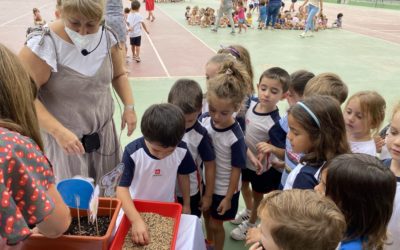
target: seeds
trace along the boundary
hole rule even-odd
[[[169,217],[165,217],[155,213],[140,213],[149,230],[150,244],[145,246],[141,246],[133,243],[131,233],[131,229],[127,234],[124,241],[124,245],[122,250],[163,250],[169,250],[170,248],[173,235],[174,219]]]

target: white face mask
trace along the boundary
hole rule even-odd
[[[78,48],[79,49],[86,49],[88,45],[92,43],[97,37],[97,32],[92,34],[82,35],[75,31],[69,28],[65,25],[65,31],[68,35],[72,41]]]

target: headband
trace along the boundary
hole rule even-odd
[[[312,110],[307,107],[303,102],[297,102],[297,104],[301,106],[312,118],[318,126],[320,128],[321,128],[320,123],[317,117],[312,111]]]
[[[239,59],[240,57],[240,52],[233,47],[232,46],[226,47],[225,47],[222,45],[220,45],[222,49],[226,49],[229,50],[230,54],[234,56],[235,58]]]

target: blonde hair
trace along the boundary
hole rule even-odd
[[[294,190],[277,191],[273,191],[267,194],[261,202],[258,209],[258,215],[262,220],[269,216],[276,224],[271,230],[271,236],[279,249],[288,250],[304,249],[311,250],[335,250],[344,235],[346,228],[346,224],[344,216],[334,202],[328,198],[322,196],[311,190],[306,190],[292,189]]]
[[[217,74],[224,74],[229,67],[236,74],[234,74],[238,79],[238,80],[242,81],[245,85],[244,91],[246,95],[251,96],[254,92],[254,87],[252,82],[252,78],[249,74],[248,70],[245,64],[240,61],[235,57],[231,54],[226,53],[222,53],[214,56],[206,63],[208,64],[212,63],[215,64],[220,65],[220,68]]]
[[[229,99],[236,110],[238,110],[246,96],[249,94],[248,84],[249,76],[243,65],[235,60],[231,56],[221,54],[218,56],[225,57],[228,60],[224,60],[219,71],[217,75],[207,81],[207,100],[213,95],[218,98],[225,99]]]
[[[399,102],[393,107],[392,116],[392,120],[393,118],[394,117],[396,113],[400,112],[400,102]]]
[[[90,20],[92,20],[101,21],[103,17],[105,4],[103,0],[62,0],[61,5],[62,12],[64,17],[73,14],[77,13]]]
[[[252,67],[250,54],[248,50],[244,47],[240,45],[232,45],[227,47],[221,48],[218,52],[218,54],[230,54],[234,56],[238,61],[243,63],[246,68],[248,75],[249,73],[250,79],[249,88],[252,95],[255,92],[253,83],[254,79],[253,67]],[[250,13],[251,14],[249,11],[248,14]]]
[[[346,108],[351,100],[355,99],[359,100],[361,111],[366,118],[365,121],[371,130],[372,134],[377,134],[384,120],[385,116],[386,103],[383,97],[378,93],[374,91],[360,91],[351,96],[346,103]]]
[[[4,127],[10,130],[17,132],[34,140],[43,151],[43,145],[40,134],[39,126],[34,105],[34,100],[36,96],[37,92],[36,86],[25,69],[23,67],[18,57],[2,44],[0,42],[0,123],[0,127]]]
[[[337,74],[331,73],[322,73],[310,79],[306,85],[304,91],[304,98],[313,95],[325,95],[332,96],[342,104],[344,103],[347,98],[348,94],[348,87]]]

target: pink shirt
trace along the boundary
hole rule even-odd
[[[238,18],[241,19],[245,19],[245,11],[244,7],[239,7],[238,14]]]

